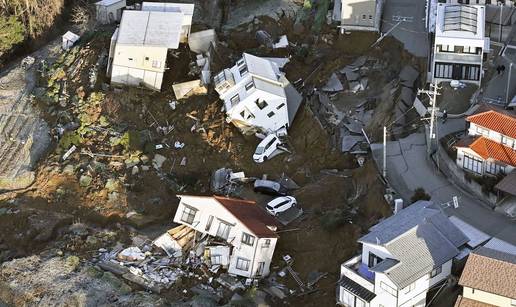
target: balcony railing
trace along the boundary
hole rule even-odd
[[[341,275],[345,276],[372,292],[374,292],[374,272],[369,271],[366,265],[361,262],[361,256],[360,254],[350,259],[341,265]]]
[[[458,53],[440,52],[436,52],[434,56],[436,62],[446,62],[459,63],[474,64],[478,64],[482,63],[482,55],[480,54],[470,54]]]

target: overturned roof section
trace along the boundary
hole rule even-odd
[[[172,3],[150,2],[142,2],[142,11],[147,11],[170,12],[181,12],[183,15],[183,25],[191,25],[194,11],[194,4],[180,3]]]
[[[258,57],[244,52],[243,56],[247,66],[248,71],[255,76],[274,81],[278,81],[281,74],[278,67],[276,63],[263,58]]]
[[[120,25],[117,44],[121,44],[139,46],[165,47],[169,49],[177,49],[179,45],[183,14],[180,12],[166,12],[144,11],[124,11]]]
[[[516,276],[516,255],[506,253],[483,247],[482,247],[470,254],[463,272],[459,281],[460,285],[507,297],[516,299],[516,279],[513,277]]]
[[[258,237],[277,237],[276,233],[268,227],[278,227],[279,225],[274,218],[266,213],[263,209],[259,208],[256,202],[244,200],[222,197],[218,196],[214,196],[214,199],[223,206],[236,218]]]
[[[405,209],[370,228],[370,233],[360,238],[358,242],[384,246],[395,259],[387,258],[375,267],[375,271],[384,273],[400,288],[404,288],[419,278],[429,273],[432,269],[441,265],[453,258],[459,253],[458,248],[466,243],[468,239],[438,208],[433,206],[431,202],[425,201],[418,201]]]

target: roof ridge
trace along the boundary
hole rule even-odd
[[[491,110],[484,111],[476,114],[469,115],[466,119],[466,120],[470,120],[470,119],[479,117],[484,116],[488,114],[496,114],[510,119],[516,121],[516,116],[513,116],[506,113],[501,112],[494,110],[491,109]]]

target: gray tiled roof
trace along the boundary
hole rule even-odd
[[[468,239],[439,209],[427,201],[419,201],[404,209],[369,229],[370,233],[360,238],[359,242],[384,246],[394,258],[382,265],[383,261],[373,270],[385,274],[401,289],[409,285],[413,282],[454,257],[459,253],[458,248],[466,243]],[[394,264],[393,260],[400,263]]]
[[[377,272],[382,272],[382,273],[390,269],[399,263],[399,261],[394,259],[393,259],[388,258],[383,260],[373,267],[369,269],[370,271]]]

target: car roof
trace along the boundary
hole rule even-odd
[[[256,187],[259,186],[264,186],[274,188],[280,188],[280,184],[277,182],[269,180],[257,180],[254,182],[254,186]]]
[[[273,134],[270,134],[266,136],[259,144],[260,145],[264,144],[268,142],[274,138],[277,138],[277,136]]]
[[[276,206],[283,202],[288,202],[290,200],[289,198],[285,196],[280,196],[282,197],[278,197],[272,200],[267,204],[269,205]]]

